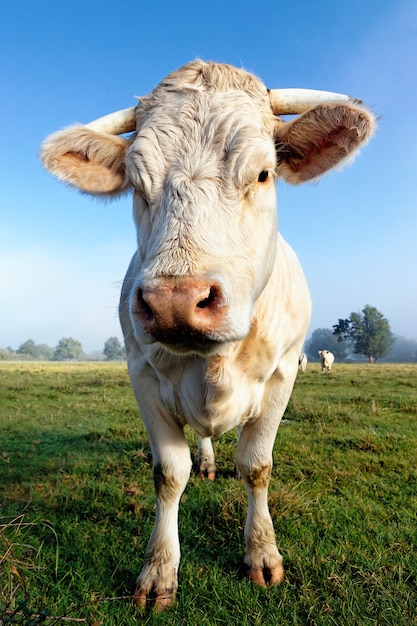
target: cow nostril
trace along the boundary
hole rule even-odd
[[[209,293],[207,297],[198,302],[196,306],[203,309],[208,308],[217,300],[218,296],[218,292],[216,288],[212,287],[210,287]]]
[[[149,321],[154,318],[154,314],[152,309],[146,301],[143,296],[142,289],[138,289],[137,296],[137,304],[136,311],[139,316],[144,320]]]

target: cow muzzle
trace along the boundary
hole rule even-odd
[[[176,353],[204,353],[211,352],[216,344],[222,343],[222,331],[224,320],[228,307],[224,300],[221,288],[219,284],[199,280],[187,279],[167,278],[155,286],[139,288],[136,295],[136,301],[134,313],[139,320],[146,334],[155,342],[159,342],[169,349]]]

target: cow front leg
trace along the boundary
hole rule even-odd
[[[157,441],[155,437],[151,443],[154,461],[154,481],[157,500],[155,523],[146,551],[145,564],[137,580],[134,597],[137,605],[144,608],[147,603],[153,601],[156,610],[162,610],[172,604],[178,587],[178,569],[180,558],[180,548],[178,532],[178,513],[180,499],[188,481],[191,469],[191,458],[189,448],[182,431],[179,427],[172,426],[170,436],[166,439],[163,427],[159,431]]]
[[[245,425],[240,433],[237,454],[237,465],[239,473],[245,484],[248,496],[248,509],[245,527],[245,541],[246,545],[245,562],[249,578],[254,582],[262,586],[268,586],[282,582],[284,574],[282,563],[282,558],[277,548],[274,529],[268,506],[268,489],[272,466],[272,448],[276,432],[276,428],[269,434],[270,440],[265,436],[266,432],[258,429],[256,424]]]
[[[216,475],[216,468],[215,457],[212,445],[211,437],[202,438],[200,435],[198,438],[198,473],[200,478],[203,479],[214,480]]]

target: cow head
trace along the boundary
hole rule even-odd
[[[137,107],[123,112],[122,118],[106,117],[85,126],[77,126],[56,133],[43,142],[41,157],[46,169],[62,180],[90,194],[101,196],[114,196],[133,188],[138,248],[130,293],[130,313],[136,338],[142,343],[156,342],[177,353],[195,352],[202,354],[218,350],[225,343],[243,338],[250,329],[254,304],[264,289],[273,271],[276,253],[277,221],[275,182],[280,177],[293,184],[315,179],[353,155],[372,135],[375,125],[374,116],[357,101],[334,94],[301,93],[301,100],[295,102],[293,93],[270,91],[254,76],[230,66],[196,61],[170,74],[147,96],[140,99]],[[303,113],[287,122],[277,116],[285,113]],[[128,137],[119,136],[130,131],[134,133]]]

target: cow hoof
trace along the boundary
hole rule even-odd
[[[207,479],[211,481],[214,481],[216,476],[216,472],[215,470],[213,471],[200,471],[198,475],[200,479],[204,480]]]
[[[147,605],[147,602],[148,598],[146,592],[139,589],[136,589],[133,596],[133,602],[138,608],[145,609]]]
[[[133,602],[137,607],[142,609],[146,608],[147,601],[147,597],[145,593],[135,592],[133,596]]]
[[[170,607],[173,603],[175,599],[175,595],[171,595],[149,596],[144,591],[138,590],[134,592],[133,600],[134,604],[141,609],[145,609],[148,605],[153,607],[156,612],[160,612]]]
[[[266,567],[261,569],[249,568],[248,575],[251,581],[260,586],[268,587],[282,582],[284,577],[284,571],[283,567],[280,563],[279,565],[273,568]]]
[[[199,458],[197,466],[198,474],[199,478],[203,480],[207,479],[211,481],[215,480],[216,474],[216,465],[214,459],[208,457],[203,458]]]
[[[170,607],[173,603],[175,599],[175,596],[160,596],[155,598],[154,605],[154,610],[158,612],[160,612]]]

